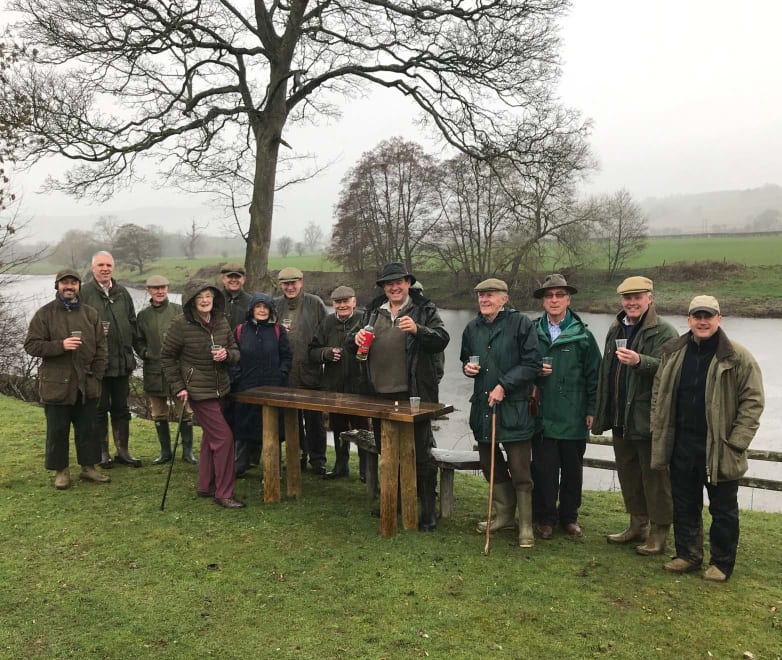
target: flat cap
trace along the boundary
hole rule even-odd
[[[508,293],[508,285],[503,281],[496,278],[490,278],[481,282],[475,286],[474,291],[479,292],[498,291]]]
[[[405,278],[409,281],[411,285],[415,284],[416,279],[412,274],[408,272],[404,264],[400,262],[391,262],[384,266],[376,282],[377,285],[382,287],[384,283]]]
[[[547,276],[542,284],[534,291],[533,296],[539,299],[543,297],[546,289],[555,288],[561,288],[566,290],[571,294],[577,293],[577,289],[575,287],[568,285],[568,284],[564,276],[558,273],[554,273]]]
[[[625,279],[617,288],[617,293],[621,295],[634,293],[651,292],[653,291],[653,281],[647,277],[641,276],[633,276]]]
[[[236,263],[226,263],[221,267],[220,272],[222,275],[233,274],[238,274],[244,276],[246,273],[245,267],[243,265]]]
[[[69,277],[78,280],[79,282],[83,281],[80,275],[75,269],[66,268],[59,271],[56,275],[55,280],[55,284],[61,280]]]
[[[153,275],[146,279],[145,287],[154,287],[167,286],[171,283],[169,281],[166,277],[159,275]]]
[[[335,288],[332,292],[330,296],[331,300],[340,300],[355,297],[355,293],[354,289],[348,286],[342,285]]]
[[[693,298],[689,305],[688,316],[698,312],[706,312],[712,315],[721,315],[719,303],[715,297],[708,295],[700,295]]]
[[[303,272],[297,268],[288,266],[279,271],[277,278],[279,282],[291,282],[303,279]]]

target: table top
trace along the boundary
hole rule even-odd
[[[234,399],[241,402],[285,408],[313,410],[384,419],[403,422],[416,422],[443,416],[455,410],[452,405],[437,403],[421,402],[419,412],[412,412],[409,400],[396,401],[369,396],[296,388],[268,386],[262,386],[230,394]]]

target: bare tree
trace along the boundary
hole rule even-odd
[[[606,259],[606,277],[609,281],[614,278],[618,270],[622,268],[630,257],[639,253],[645,248],[648,235],[648,223],[639,206],[626,189],[621,189],[612,195],[606,196],[599,200],[599,218],[597,224],[598,231],[597,235],[603,254]]]
[[[287,258],[293,248],[294,241],[291,237],[286,235],[281,237],[277,239],[277,248],[279,253],[283,258]]]
[[[187,259],[194,259],[201,242],[206,226],[197,224],[195,219],[191,219],[190,225],[182,240],[182,246],[184,254]]]
[[[115,215],[102,215],[94,226],[94,233],[99,242],[102,240],[105,246],[113,246],[116,240],[117,235],[121,225],[119,218]]]
[[[144,264],[149,261],[160,257],[160,239],[155,233],[146,228],[130,223],[119,226],[112,248],[113,255],[116,260],[128,263],[132,269],[137,269],[140,275],[144,273]]]
[[[294,248],[294,249],[299,257],[303,256],[306,250],[305,242],[299,241],[295,243]]]
[[[323,239],[323,229],[314,222],[310,222],[305,228],[303,242],[306,249],[312,253],[317,251]]]
[[[52,259],[54,263],[68,266],[77,270],[82,271],[90,266],[91,256],[101,249],[105,249],[107,244],[97,240],[94,230],[68,230],[56,245],[52,254]]]
[[[14,97],[28,99],[33,114],[27,119],[15,113],[14,103],[1,101],[0,115],[7,112],[30,138],[26,157],[35,160],[57,153],[82,163],[51,185],[76,195],[108,196],[134,179],[143,157],[157,159],[166,181],[176,181],[183,172],[205,174],[217,160],[236,160],[241,153],[252,161],[252,190],[245,262],[249,288],[257,288],[268,267],[277,169],[286,126],[293,121],[313,121],[318,115],[335,113],[337,99],[376,84],[397,91],[413,102],[451,145],[477,156],[501,143],[530,106],[556,103],[551,86],[559,74],[557,19],[568,6],[567,0],[494,0],[487,2],[410,3],[387,0],[293,0],[283,3],[271,0],[237,4],[228,0],[152,0],[118,3],[114,0],[11,0],[10,7],[20,19],[17,30],[34,48],[34,67],[14,83]]]

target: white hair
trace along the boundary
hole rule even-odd
[[[95,264],[95,260],[100,256],[105,256],[109,257],[114,263],[114,259],[112,255],[107,251],[102,251],[104,250],[96,252],[92,257],[91,262],[92,266],[93,265]]]

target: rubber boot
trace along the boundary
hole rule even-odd
[[[335,433],[335,448],[336,458],[334,468],[326,473],[324,476],[325,479],[333,479],[349,477],[349,455],[350,447],[349,442],[342,441]]]
[[[515,529],[517,524],[515,519],[517,506],[516,497],[516,492],[512,482],[505,482],[494,485],[493,500],[494,514],[492,518],[490,532],[495,532],[506,529]],[[482,521],[477,524],[477,531],[481,533],[486,533],[486,521]]]
[[[193,453],[193,424],[189,421],[183,421],[179,426],[182,444],[182,460],[189,464],[194,465],[198,462]]]
[[[367,455],[367,451],[361,448],[358,449],[359,461],[359,478],[362,483],[366,483],[367,478],[366,475]]]
[[[99,466],[104,469],[109,469],[113,468],[113,461],[109,452],[108,437],[108,420],[103,418],[99,415],[96,420],[95,425],[95,433],[99,439],[101,450],[101,458]]]
[[[530,548],[534,547],[534,534],[532,522],[532,492],[529,490],[516,489],[516,495],[519,517],[519,546],[523,548]]]
[[[419,477],[417,486],[421,509],[420,514],[418,527],[420,531],[436,531],[437,524],[436,503],[436,483],[437,473],[436,468],[423,468]]]
[[[112,432],[117,452],[114,458],[115,462],[131,466],[135,468],[142,466],[141,461],[130,454],[128,449],[129,441],[129,418],[116,420],[112,419]]]
[[[154,422],[161,450],[159,456],[152,461],[152,464],[155,465],[167,463],[172,460],[171,449],[171,443],[169,423],[167,420],[159,420]]]
[[[645,543],[636,547],[636,552],[641,555],[647,556],[664,554],[666,547],[666,543],[669,530],[670,524],[661,525],[651,522],[651,530]]]
[[[634,541],[645,541],[649,534],[649,520],[647,516],[640,516],[631,514],[629,527],[620,533],[612,534],[607,536],[607,542],[613,544],[625,544]]]

